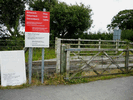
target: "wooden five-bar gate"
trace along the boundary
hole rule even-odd
[[[111,40],[100,40],[102,39],[96,40],[80,39],[64,39],[56,38],[56,50],[57,58],[56,69],[56,73],[66,73],[66,79],[79,78],[85,77],[100,76],[114,74],[127,73],[132,70],[133,66],[133,55],[132,51],[133,51],[132,47],[133,47],[131,43],[123,41],[115,40],[117,41]]]

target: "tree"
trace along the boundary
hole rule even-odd
[[[69,38],[80,37],[83,33],[84,31],[88,30],[91,26],[92,22],[91,17],[91,11],[92,11],[89,6],[84,6],[84,4],[77,5],[79,4],[74,5],[70,5],[70,6],[63,2],[62,4],[62,2],[60,3],[50,10],[51,14],[51,31],[53,35],[63,38]]]
[[[0,25],[1,23],[0,28],[1,33],[6,33],[4,34],[9,35],[9,33],[11,37],[15,37],[20,35],[19,32],[19,28],[20,22],[23,23],[24,23],[24,20],[21,19],[24,17],[24,11],[26,0],[0,0],[0,15],[1,13],[0,20]]]
[[[129,40],[133,42],[133,30],[122,30],[121,35],[121,39],[124,40]]]
[[[53,5],[56,5],[58,2],[58,0],[32,0],[31,2],[30,0],[29,6],[33,8],[34,8],[34,10],[38,11],[42,11],[44,7],[46,10],[46,11],[50,11],[51,8],[55,6]]]
[[[107,26],[109,30],[110,29],[115,29],[113,28],[118,27],[120,29],[124,30],[129,29],[133,29],[133,10],[122,10],[124,11],[120,11],[117,15],[113,17],[111,24]]]
[[[31,5],[30,3],[30,7],[34,8],[34,10],[40,10],[40,11],[44,8],[46,8],[48,12],[49,10],[50,12],[50,30],[51,38],[54,39],[56,37],[67,38],[71,38],[80,37],[83,33],[85,31],[89,29],[87,28],[90,28],[92,23],[91,16],[92,15],[91,12],[92,11],[89,6],[85,6],[84,4],[77,5],[79,4],[73,5],[67,5],[66,3],[62,2],[58,2],[55,0],[50,0],[51,3],[48,8],[48,4],[47,6],[49,0],[45,1],[45,0],[44,1],[40,0],[36,1],[34,0],[34,3],[33,1]]]

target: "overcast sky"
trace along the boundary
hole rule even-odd
[[[107,25],[111,23],[111,20],[119,11],[127,9],[133,9],[133,0],[60,0],[58,1],[65,2],[68,4],[76,4],[76,3],[80,4],[81,2],[87,6],[88,5],[90,5],[90,7],[92,10],[93,14],[92,16],[93,22],[92,26],[94,26],[94,28],[90,27],[92,28],[88,31],[95,32],[96,32],[100,30],[101,32],[106,31],[107,31]]]

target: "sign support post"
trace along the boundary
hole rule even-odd
[[[45,51],[43,47],[42,50],[42,63],[41,76],[41,81],[43,85],[44,79],[44,53],[45,55],[44,51]],[[45,12],[46,10],[44,7],[43,11]]]
[[[32,77],[31,79],[32,75],[32,49],[33,51],[32,47],[29,47],[29,57],[28,62],[29,66],[28,64],[29,68],[29,84],[31,84]]]
[[[29,56],[28,61],[29,73],[29,84],[31,84],[31,83],[32,77],[31,79],[32,75],[32,49],[33,51],[32,47],[29,47]],[[30,8],[31,12],[33,9],[34,8]]]
[[[42,50],[42,63],[41,76],[41,81],[43,85],[44,79],[44,53],[45,55],[44,51],[45,51],[43,47]]]

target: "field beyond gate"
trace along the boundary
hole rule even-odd
[[[132,70],[133,65],[132,44],[124,41],[120,41],[116,40],[117,41],[109,40],[95,40],[77,39],[62,39],[56,38],[56,40],[57,48],[56,46],[57,52],[56,50],[57,56],[57,62],[56,71],[57,73],[60,69],[61,74],[66,72],[66,79],[78,78],[89,77],[99,76],[116,74],[127,73]]]

